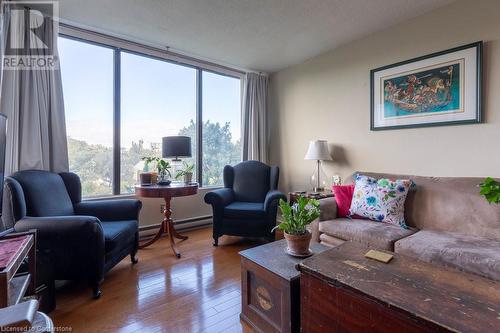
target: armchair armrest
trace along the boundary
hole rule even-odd
[[[117,200],[105,200],[87,201],[83,201],[75,205],[75,214],[80,215],[94,216],[103,221],[132,220],[138,220],[139,213],[141,209],[142,205],[141,201],[133,199],[121,199]]]
[[[210,204],[214,206],[219,206],[224,207],[228,205],[232,202],[234,201],[234,197],[233,190],[229,188],[220,188],[222,189],[217,189],[209,192],[205,194],[204,199],[205,203]]]
[[[267,212],[276,201],[276,204],[279,200],[280,199],[287,200],[286,195],[281,192],[277,190],[272,190],[268,192],[265,198],[264,204],[264,208]]]
[[[54,216],[52,217],[26,217],[16,222],[14,228],[16,232],[23,232],[35,229],[37,230],[37,243],[41,249],[49,249],[61,245],[61,247],[68,244],[69,248],[77,245],[83,238],[87,241],[93,240],[98,243],[102,243],[104,247],[104,240],[103,231],[99,221],[96,217],[88,216]]]

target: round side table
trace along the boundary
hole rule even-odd
[[[140,197],[149,198],[163,198],[165,202],[165,208],[163,213],[164,217],[157,233],[150,239],[138,245],[140,249],[147,247],[157,241],[163,234],[168,233],[171,248],[178,259],[182,256],[176,247],[174,238],[185,240],[189,237],[181,235],[175,230],[171,216],[172,212],[171,207],[171,202],[172,198],[177,197],[188,196],[196,194],[198,190],[198,183],[173,183],[167,186],[161,185],[153,185],[149,186],[139,185],[135,185],[135,194]]]

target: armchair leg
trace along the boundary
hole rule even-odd
[[[100,284],[98,283],[93,283],[91,284],[92,292],[92,298],[97,300],[98,299],[101,297],[102,293],[102,291],[100,289]]]
[[[138,263],[138,259],[136,258],[136,254],[135,252],[130,254],[131,262],[133,265]]]
[[[215,236],[213,237],[214,241],[213,246],[217,247],[218,245],[218,237]]]

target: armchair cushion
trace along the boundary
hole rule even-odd
[[[74,215],[73,205],[63,180],[58,174],[40,170],[25,170],[14,173],[12,176],[21,186],[24,193],[27,211],[26,215],[31,216],[65,216]]]
[[[107,253],[124,244],[128,244],[134,241],[138,228],[137,220],[122,220],[124,221],[101,222],[105,240],[105,252]]]
[[[240,218],[254,218],[259,219],[264,217],[266,213],[264,209],[264,203],[242,202],[233,202],[224,208],[224,215],[225,217],[242,219]]]
[[[102,221],[112,221],[133,220],[137,220],[142,205],[139,200],[131,199],[120,199],[118,200],[105,200],[83,201],[75,205],[75,213],[79,215],[86,215],[95,216]]]

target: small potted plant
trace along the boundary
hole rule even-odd
[[[182,169],[178,171],[175,178],[178,179],[181,177],[184,177],[184,182],[187,183],[191,183],[194,169],[194,164],[186,163],[188,162],[183,161],[183,165]]]
[[[500,204],[500,182],[497,181],[490,177],[487,177],[480,185],[480,194],[484,196],[489,203],[491,203]]]
[[[171,166],[169,162],[164,160],[160,158],[157,158],[157,167],[159,178],[158,185],[168,185],[172,182],[167,178],[167,173],[169,178],[170,176],[171,178],[171,174],[170,170]]]
[[[311,255],[312,253],[309,248],[310,241],[312,236],[310,231],[305,227],[320,216],[319,201],[315,199],[309,199],[301,196],[300,195],[292,206],[282,199],[279,202],[279,207],[281,211],[283,221],[273,229],[279,229],[283,231],[287,244],[287,251],[290,255],[300,257],[306,257]]]

